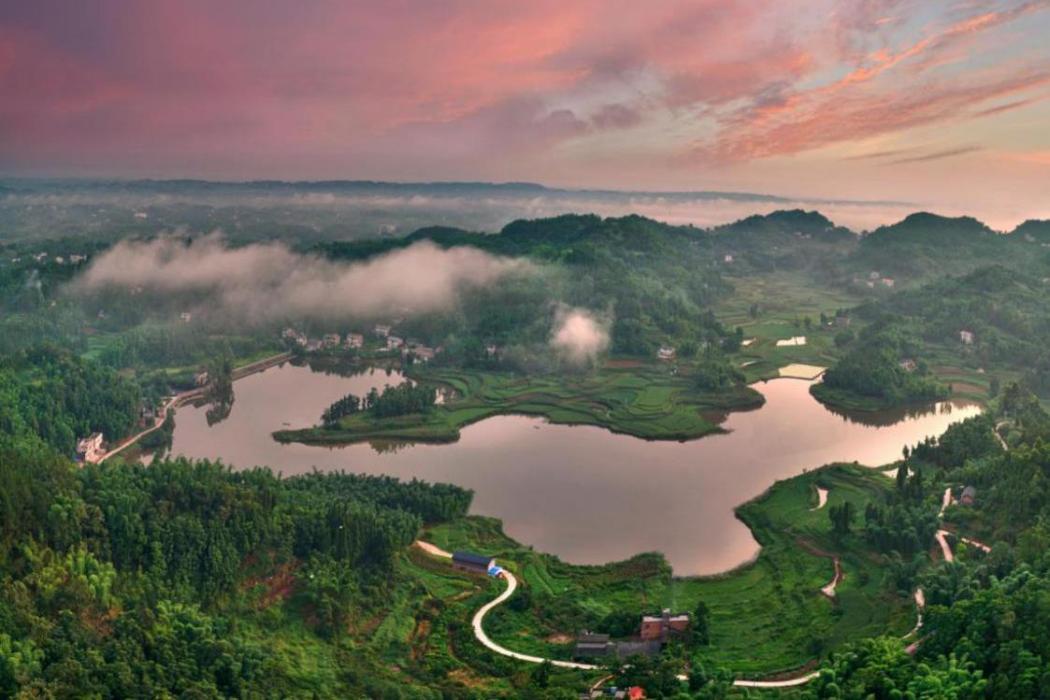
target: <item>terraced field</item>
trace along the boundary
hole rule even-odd
[[[690,612],[703,600],[711,611],[711,645],[701,653],[711,661],[742,675],[764,675],[806,667],[824,652],[852,639],[879,634],[903,634],[915,623],[911,600],[885,588],[882,559],[853,535],[839,541],[831,536],[827,508],[849,499],[860,513],[871,500],[881,500],[891,482],[865,468],[838,465],[775,484],[765,495],[739,508],[738,516],[747,523],[764,548],[755,562],[717,577],[675,578],[660,554],[642,554],[626,561],[599,566],[574,566],[522,546],[502,534],[498,520],[474,517],[428,531],[426,539],[446,549],[468,548],[491,554],[516,574],[523,585],[518,598],[492,612],[485,628],[496,642],[516,651],[565,659],[571,654],[571,639],[578,630],[598,626],[610,612],[637,616],[667,607]],[[844,574],[833,601],[819,591],[835,575],[831,555],[839,557]],[[829,489],[828,506],[815,511],[817,485]]]
[[[736,387],[721,393],[699,393],[693,389],[687,366],[674,373],[665,365],[637,368],[607,368],[587,375],[531,378],[517,375],[438,369],[412,375],[415,380],[439,384],[454,389],[459,397],[424,414],[377,420],[364,413],[345,418],[337,429],[312,428],[277,432],[273,435],[280,441],[296,441],[314,444],[333,444],[374,440],[449,442],[458,439],[460,428],[493,415],[518,414],[542,416],[554,423],[592,425],[646,439],[688,440],[719,431],[717,415],[732,410],[756,408],[764,401],[759,393],[747,387]]]

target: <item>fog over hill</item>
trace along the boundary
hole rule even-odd
[[[705,191],[644,192],[552,188],[530,183],[488,183],[464,182],[406,183],[359,181],[289,182],[276,181],[210,182],[195,180],[149,180],[127,181],[85,180],[0,180],[0,240],[83,235],[120,237],[182,228],[198,231],[222,229],[232,240],[279,236],[311,241],[407,234],[423,226],[440,225],[494,233],[513,220],[541,218],[567,213],[593,213],[605,216],[637,214],[668,223],[709,227],[728,223],[753,215],[794,208],[818,209],[837,224],[860,231],[898,220],[918,207],[905,202],[798,199],[756,193]]]

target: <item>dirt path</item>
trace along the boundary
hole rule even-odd
[[[944,511],[946,511],[951,504],[951,488],[950,486],[944,490],[944,496],[941,497],[941,509],[937,513],[937,517],[944,517]]]
[[[452,559],[452,554],[430,543],[420,540],[416,540],[414,543],[415,546],[431,555],[444,558]]]
[[[810,509],[811,511],[820,510],[827,504],[829,490],[818,486],[816,487],[818,498],[818,504],[814,507]]]
[[[993,433],[1002,447],[1004,451],[1008,451],[1009,447],[1002,436],[999,431],[1000,427],[1008,424],[1008,421],[1001,421],[995,425],[993,429]]]
[[[989,546],[979,541],[970,538],[960,537],[957,534],[944,529],[938,529],[936,533],[935,538],[940,547],[944,560],[948,562],[954,562],[954,553],[947,539],[948,534],[955,534],[960,541],[980,549],[986,553],[992,551]],[[914,595],[915,602],[918,613],[916,625],[905,637],[905,639],[918,635],[923,625],[923,614],[925,607],[925,598],[923,588],[917,588]],[[943,518],[943,513],[952,502],[951,491],[950,487],[945,490],[939,515]],[[907,654],[915,654],[922,640],[917,639],[906,647]]]
[[[924,590],[920,587],[915,590],[914,595],[914,600],[917,611],[918,611],[916,624],[912,631],[911,630],[907,636],[911,636],[913,634],[917,634],[922,627],[923,623],[923,615],[925,608],[925,599]]]
[[[833,579],[828,584],[821,588],[822,593],[829,598],[835,598],[835,590],[838,584],[842,581],[844,577],[840,561],[838,557],[833,557],[834,573]]]
[[[970,546],[976,547],[986,553],[991,553],[991,547],[979,541],[972,539],[973,538],[959,537],[960,541]]]
[[[802,549],[815,556],[831,559],[833,564],[834,571],[832,580],[820,589],[822,594],[830,598],[834,598],[837,585],[844,579],[844,573],[842,568],[840,559],[835,555],[820,548],[811,542],[798,536],[795,541]]]
[[[806,684],[819,676],[820,671],[813,671],[804,675],[788,679],[772,681],[759,681],[738,679],[733,681],[733,685],[737,687],[756,688],[764,688],[769,689],[794,687]]]
[[[941,549],[944,560],[948,562],[954,562],[954,555],[950,546],[947,540],[947,535],[950,534],[948,530],[939,529],[936,533],[936,539]]]
[[[498,596],[478,609],[472,620],[474,635],[481,644],[498,654],[523,661],[539,664],[549,660],[552,665],[560,667],[587,670],[598,669],[597,665],[550,659],[520,653],[507,649],[491,640],[483,629],[484,618],[491,610],[508,600],[514,593],[517,587],[517,580],[511,572],[504,570],[500,575],[507,583],[507,588]],[[415,540],[414,545],[425,552],[439,558],[451,559],[452,555],[448,552],[430,543],[420,540]]]
[[[585,670],[596,670],[598,666],[590,664],[544,658],[520,653],[507,649],[491,640],[483,629],[483,621],[488,612],[504,602],[512,596],[517,587],[517,580],[511,572],[504,570],[501,575],[507,582],[507,588],[496,598],[482,606],[476,613],[472,621],[475,636],[482,645],[501,655],[532,663],[539,664],[549,661],[553,666]]]

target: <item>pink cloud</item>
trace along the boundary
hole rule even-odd
[[[543,172],[554,172],[560,146],[603,131],[647,131],[663,154],[689,152],[674,168],[784,155],[971,115],[988,116],[1031,106],[1038,99],[1024,91],[1044,85],[1050,60],[1016,55],[991,65],[967,67],[967,52],[1022,15],[1029,22],[1045,1],[938,17],[917,37],[909,21],[923,5],[911,0],[807,0],[791,7],[773,0],[673,0],[651,3],[605,1],[383,2],[321,0],[292,4],[270,0],[218,3],[194,0],[129,3],[105,0],[83,5],[41,0],[0,8],[0,164],[14,170],[79,164],[97,169],[247,176],[319,175],[381,176],[406,172],[431,180],[452,172],[522,176],[516,169],[544,161]],[[595,159],[605,164],[618,162],[612,150]]]
[[[700,145],[696,154],[721,160],[745,160],[791,154],[836,143],[867,138],[933,123],[957,120],[971,115],[970,110],[977,105],[1050,84],[1050,72],[1037,72],[1013,77],[992,79],[967,85],[926,85],[905,95],[888,95],[884,93],[861,93],[807,105],[801,96],[769,112],[743,116],[740,123],[726,130],[712,149]]]
[[[722,161],[742,160],[787,155],[846,141],[859,140],[927,124],[973,116],[984,116],[1032,104],[1036,98],[1025,98],[1006,105],[976,110],[983,103],[1045,86],[1050,76],[1050,61],[1037,62],[1035,66],[1012,65],[977,71],[963,77],[935,78],[930,71],[950,60],[946,56],[958,49],[959,45],[1014,19],[1047,6],[1045,2],[1031,2],[1003,12],[987,12],[958,21],[897,51],[884,48],[870,54],[864,62],[836,81],[806,90],[792,91],[774,103],[757,103],[744,108],[724,121],[714,143],[698,143],[691,156]],[[886,73],[889,82],[880,85],[879,78]]]
[[[53,51],[35,36],[0,26],[0,132],[12,137],[21,134],[27,138],[35,131],[63,124],[102,108],[125,93],[127,88],[103,72],[81,65],[70,57]]]

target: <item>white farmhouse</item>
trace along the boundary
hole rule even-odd
[[[436,353],[434,349],[424,345],[415,345],[411,350],[411,352],[418,361],[424,362],[428,362],[434,358]]]

